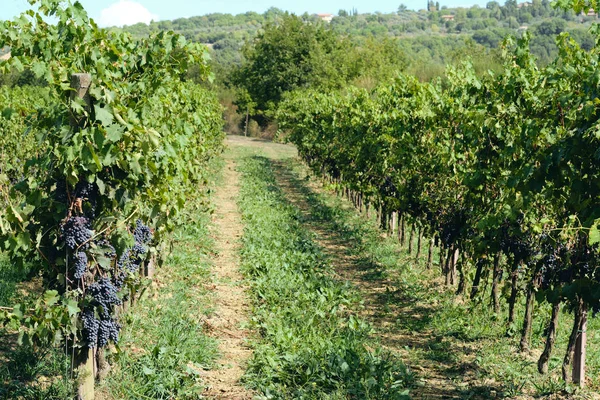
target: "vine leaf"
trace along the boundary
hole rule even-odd
[[[97,105],[94,105],[96,119],[102,123],[102,125],[107,126],[111,125],[114,119],[114,116],[111,110],[107,107],[101,107]]]

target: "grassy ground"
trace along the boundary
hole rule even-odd
[[[326,226],[347,244],[342,250],[356,259],[361,277],[356,283],[367,290],[370,286],[369,281],[386,281],[386,290],[378,295],[378,311],[374,319],[383,318],[394,323],[377,325],[376,335],[385,343],[396,349],[417,376],[416,385],[410,393],[417,398],[443,397],[448,398],[519,398],[563,396],[577,398],[597,398],[600,385],[600,318],[591,318],[588,328],[588,389],[579,391],[559,380],[560,368],[573,319],[566,313],[561,315],[556,348],[550,362],[550,372],[546,375],[537,374],[536,363],[544,344],[543,331],[550,317],[550,310],[547,304],[536,305],[532,339],[532,354],[518,353],[518,334],[514,327],[506,331],[507,306],[499,316],[491,316],[489,295],[474,303],[455,296],[452,288],[444,289],[437,264],[430,271],[425,268],[426,252],[417,260],[400,246],[397,239],[384,236],[371,219],[357,213],[347,202],[335,196],[331,187],[322,188],[307,178],[307,171],[295,161],[288,161],[280,167],[296,177],[294,184],[307,200],[309,206],[305,223]],[[518,307],[517,321],[522,321],[524,305]],[[507,286],[503,293],[508,294]]]
[[[411,378],[401,362],[369,340],[370,326],[353,312],[358,306],[360,299],[355,291],[345,283],[335,279],[333,270],[319,246],[314,243],[309,232],[299,222],[299,211],[288,203],[277,185],[270,159],[254,156],[243,159],[240,166],[242,181],[240,206],[245,224],[242,253],[242,266],[249,279],[254,300],[252,326],[261,338],[254,343],[254,352],[246,376],[247,384],[267,398],[343,399],[350,398],[373,399],[401,399],[407,397],[406,385]]]

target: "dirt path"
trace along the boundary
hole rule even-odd
[[[410,363],[410,352],[426,352],[441,342],[426,327],[427,314],[431,314],[427,304],[417,304],[410,298],[410,294],[400,292],[389,274],[379,270],[367,254],[358,254],[354,250],[356,243],[350,241],[341,234],[327,218],[320,217],[313,204],[309,202],[309,197],[322,189],[315,181],[301,180],[282,162],[274,161],[277,180],[290,202],[301,210],[305,226],[316,234],[316,240],[328,256],[340,278],[350,282],[358,289],[364,301],[364,306],[359,314],[373,325],[374,330],[373,335],[384,347],[404,360],[421,381],[419,386],[411,389],[411,399],[455,399],[462,398],[460,389],[449,377],[448,370],[456,366],[420,357],[418,363]],[[407,318],[419,326],[418,332],[397,329],[397,318]],[[468,379],[468,370],[463,378]]]
[[[244,372],[245,363],[252,354],[246,343],[249,333],[243,328],[248,312],[249,301],[245,293],[246,289],[243,285],[243,278],[239,271],[238,241],[243,231],[241,217],[236,204],[236,198],[239,192],[239,176],[235,169],[235,162],[227,158],[221,186],[217,188],[214,200],[216,212],[213,217],[214,235],[217,254],[214,259],[213,275],[215,311],[205,323],[208,331],[219,340],[219,350],[222,356],[218,361],[220,368],[204,372],[204,380],[208,387],[206,395],[218,399],[239,400],[252,398],[252,394],[241,385],[240,380]]]

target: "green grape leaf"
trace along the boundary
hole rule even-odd
[[[97,105],[94,105],[95,113],[96,120],[100,121],[103,125],[107,127],[113,123],[114,117],[112,110],[108,106],[104,107],[101,107]]]

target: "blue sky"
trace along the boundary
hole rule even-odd
[[[425,7],[427,0],[305,0],[301,1],[279,0],[135,0],[80,0],[90,15],[101,25],[114,25],[131,24],[137,22],[148,22],[152,20],[164,20],[201,15],[217,12],[236,14],[248,11],[255,11],[261,13],[271,7],[275,7],[299,14],[306,12],[313,13],[331,13],[336,14],[338,10],[343,9],[349,10],[355,8],[360,12],[379,12],[388,13],[397,10],[399,4],[403,3],[410,9],[420,9]],[[30,7],[26,0],[0,0],[0,20],[11,19]],[[453,0],[452,2],[440,1],[440,5],[455,6],[470,6],[474,4],[485,5],[488,0]]]

